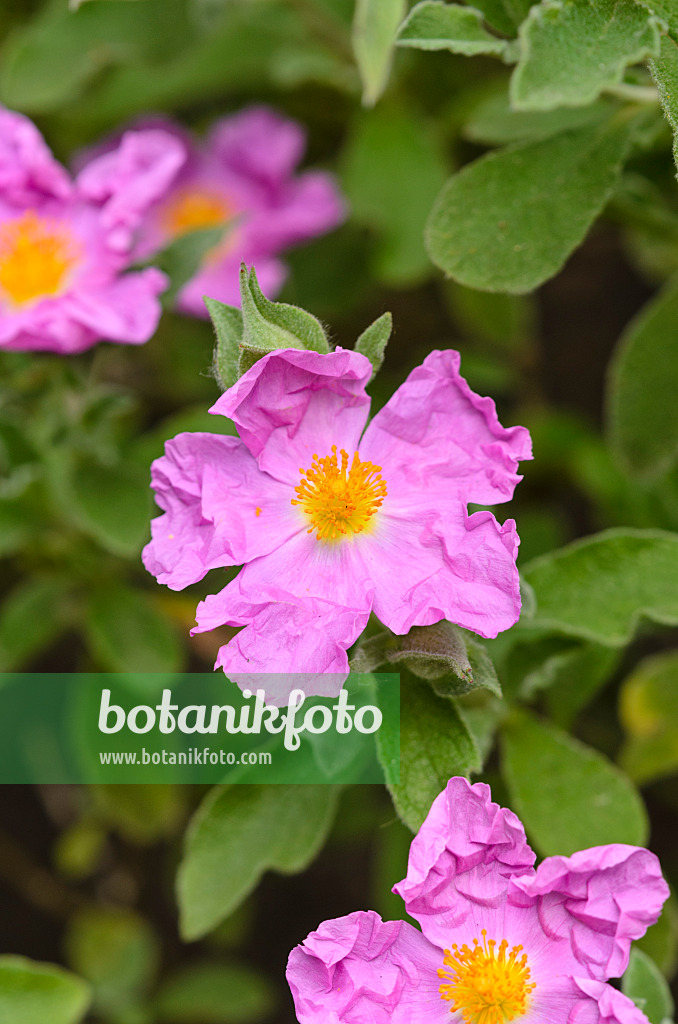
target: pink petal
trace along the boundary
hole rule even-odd
[[[356,913],[325,922],[300,945],[293,949],[288,960],[287,975],[299,1024],[427,1024],[446,1024],[451,1021],[448,1004],[440,998],[437,970],[442,964],[442,954],[411,926],[403,922],[384,922],[374,911]]]
[[[167,286],[168,282],[164,274],[154,268],[148,268],[140,272],[130,273],[113,280],[110,284],[97,291],[77,290],[63,298],[63,304],[71,319],[97,333],[96,337],[113,341],[140,344],[147,342],[156,330],[161,313],[161,306],[157,297]]]
[[[359,538],[363,557],[375,584],[375,615],[396,634],[406,634],[413,625],[430,625],[444,618],[486,637],[494,637],[517,622],[520,612],[519,578],[515,563],[518,540],[513,519],[500,526],[489,511],[468,516],[464,505],[458,501],[443,500],[436,503],[432,498],[403,500],[390,496],[390,491],[378,513],[373,534]]]
[[[261,472],[242,442],[237,438],[205,433],[183,433],[166,443],[164,456],[154,461],[152,468],[152,485],[156,491],[156,500],[166,514],[153,520],[151,526],[153,539],[144,551],[143,558],[147,569],[172,589],[180,589],[202,578],[212,568],[240,564],[275,549],[301,528],[289,501],[287,488]]]
[[[333,444],[352,453],[358,447],[358,440],[368,414],[369,400],[364,388],[371,375],[371,365],[365,357],[355,352],[338,348],[334,353],[325,354],[297,349],[281,349],[266,355],[241,377],[235,385],[223,394],[210,411],[228,416],[233,420],[242,439],[257,460],[261,469],[278,479],[296,485],[300,479],[300,469],[309,468],[316,453],[322,457],[330,454]]]
[[[456,351],[433,351],[412,373],[368,426],[361,445],[361,457],[384,466],[388,483],[416,493],[429,488],[469,503],[491,504],[509,499],[521,477],[516,474],[518,460],[531,458],[531,446],[528,432],[524,427],[503,428],[498,421],[494,401],[477,396],[459,373],[460,357]]]
[[[236,115],[216,122],[211,131],[207,146],[208,150],[230,170],[246,178],[252,178],[273,187],[279,185],[292,174],[302,155],[305,147],[305,133],[300,125],[279,115],[271,109],[262,106],[248,108]]]
[[[550,934],[569,935],[573,957],[591,977],[601,981],[622,975],[627,967],[631,941],[640,938],[658,918],[669,891],[663,878],[657,857],[646,849],[620,844],[611,844],[577,852],[570,857],[547,857],[532,875],[514,879],[514,887],[531,897],[540,897],[540,916]]]
[[[186,152],[183,144],[177,136],[159,129],[125,132],[117,148],[96,158],[81,171],[77,179],[77,185],[81,194],[102,207],[101,224],[109,235],[109,244],[118,249],[127,248],[131,243],[131,236],[152,204],[163,195],[186,159]]]
[[[625,995],[608,984],[590,979],[575,977],[572,984],[587,998],[580,998],[568,1018],[568,1024],[648,1024],[648,1020],[644,1013]]]
[[[337,227],[346,217],[346,208],[334,178],[325,172],[308,172],[290,182],[280,203],[262,210],[245,226],[245,233],[249,243],[253,248],[270,253],[302,242]]]
[[[19,207],[38,206],[47,198],[68,199],[72,192],[72,186],[66,170],[55,160],[40,133],[31,121],[22,115],[0,107],[0,191],[4,200]]]
[[[459,929],[469,929],[480,940],[480,928],[487,925],[489,936],[499,941],[505,937],[513,944],[523,941],[522,934],[495,934],[504,926],[504,911],[510,879],[531,869],[535,856],[527,844],[522,824],[514,813],[492,802],[489,786],[481,783],[472,784],[457,776],[449,781],[446,788],[434,801],[426,819],[410,848],[407,877],[393,888],[404,899],[407,912],[417,920],[428,939],[443,948],[463,937]],[[521,933],[526,925],[519,925]]]

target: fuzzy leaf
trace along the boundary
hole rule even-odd
[[[664,112],[673,132],[674,138],[673,146],[674,160],[678,166],[678,45],[671,37],[663,37],[659,56],[655,59],[650,61],[650,70],[658,91]],[[678,31],[678,10],[676,14],[677,29]]]
[[[426,683],[410,678],[401,690],[400,781],[388,785],[398,814],[413,832],[419,828],[430,808],[432,802],[453,775],[466,775],[480,769],[479,756],[475,743],[453,700],[438,697]],[[377,737],[377,745],[383,763],[381,730]]]
[[[391,336],[393,325],[391,312],[386,312],[365,329],[356,341],[355,350],[368,358],[373,367],[372,380],[383,364],[386,346]]]
[[[674,279],[664,290],[654,297],[629,326],[620,341],[611,366],[608,391],[609,431],[612,445],[627,470],[646,480],[654,480],[669,470],[678,460],[678,405],[675,399],[678,388],[678,280]]]
[[[610,843],[646,844],[648,824],[642,799],[627,777],[601,754],[551,725],[524,713],[506,720],[503,738],[503,775],[510,792],[512,805],[523,821],[528,832],[539,852],[545,856],[558,854],[569,855],[580,849]]]
[[[330,352],[330,347],[326,334],[320,322],[311,314],[297,306],[272,302],[265,297],[259,287],[254,267],[249,271],[242,263],[240,275],[243,327],[242,346],[262,354],[280,348],[292,348],[305,349],[323,353]]]
[[[235,384],[238,378],[239,348],[243,334],[243,319],[241,310],[205,296],[204,301],[209,313],[216,335],[216,343],[214,355],[213,370],[218,383],[223,392]]]
[[[472,7],[464,7],[439,0],[421,0],[412,10],[401,27],[397,39],[397,45],[427,50],[449,50],[454,53],[470,56],[481,54],[502,55],[506,49],[506,42],[490,34],[484,27],[482,13]]]
[[[89,1003],[89,990],[85,983],[71,974],[55,966],[34,962],[19,956],[0,956],[0,1020],[18,1024],[77,1024],[83,1019]]]
[[[495,28],[506,35],[512,37],[526,16],[534,0],[474,0],[473,6],[479,9],[483,14],[487,22]]]
[[[186,847],[177,882],[182,934],[186,940],[197,939],[211,930],[240,904],[256,885],[264,872],[271,869],[287,874],[299,872],[313,860],[323,845],[334,816],[337,794],[336,788],[322,785],[247,785],[212,789],[194,817],[187,836]]]
[[[620,647],[629,642],[642,618],[668,625],[678,625],[678,535],[657,530],[611,529],[576,542],[532,561],[522,571],[536,592],[537,610],[529,625],[553,630],[612,647]]]
[[[604,128],[587,126],[547,140],[518,145],[483,156],[449,179],[436,201],[428,222],[426,238],[430,257],[444,271],[459,282],[476,289],[520,294],[531,290],[554,275],[581,241],[613,192],[631,142],[632,122],[616,117]]]
[[[520,30],[521,56],[511,80],[511,106],[517,110],[549,110],[564,106],[585,106],[594,101],[604,89],[617,85],[622,81],[626,67],[658,53],[660,44],[660,22],[634,0],[544,0],[533,7]]]
[[[674,1003],[668,983],[655,963],[646,953],[634,946],[631,951],[628,967],[622,979],[622,990],[642,1011],[652,1024],[659,1024],[673,1019]]]
[[[406,0],[356,0],[353,28],[353,48],[363,84],[363,102],[365,106],[373,106],[384,91],[389,77],[396,34],[406,10]]]

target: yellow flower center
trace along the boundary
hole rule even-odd
[[[35,211],[29,210],[20,217],[0,225],[0,293],[15,306],[22,306],[37,299],[62,293],[68,284],[69,273],[81,259],[81,247],[74,237],[68,225],[59,221],[38,216]]]
[[[351,536],[363,531],[387,494],[386,483],[380,475],[381,467],[360,460],[358,452],[354,454],[349,470],[349,456],[345,450],[340,449],[341,463],[338,458],[336,444],[332,448],[332,454],[321,459],[315,453],[310,469],[299,469],[302,476],[301,482],[295,489],[298,498],[292,500],[292,504],[300,505],[311,521],[309,533],[316,529],[318,539],[333,541],[343,536]]]
[[[199,188],[184,190],[171,200],[162,212],[161,217],[163,227],[173,238],[203,228],[213,227],[226,222],[233,216],[233,209],[223,197],[208,190]]]
[[[455,943],[451,950],[445,950],[444,963],[446,967],[438,970],[439,977],[447,982],[439,987],[441,998],[452,1003],[450,1012],[461,1012],[464,1024],[503,1024],[523,1015],[527,1009],[529,996],[536,986],[530,979],[526,953],[520,956],[522,945],[514,946],[507,955],[508,943],[504,938],[498,948],[494,939],[487,940],[486,929],[482,929],[482,945],[474,937],[472,950],[465,944],[459,948]]]

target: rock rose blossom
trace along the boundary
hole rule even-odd
[[[657,918],[669,892],[655,855],[645,849],[619,844],[595,847],[571,855],[548,857],[534,870],[535,855],[526,843],[523,827],[514,813],[492,802],[489,787],[454,777],[435,801],[410,850],[407,877],[393,889],[404,899],[406,911],[420,924],[421,932],[406,922],[383,922],[376,912],[358,912],[324,923],[290,954],[287,974],[300,1024],[524,1024],[647,1024],[647,1019],[629,998],[606,982],[621,975],[628,965],[630,946]]]
[[[275,297],[286,275],[285,265],[276,257],[281,251],[336,227],[345,217],[345,208],[332,175],[318,170],[294,174],[305,148],[305,134],[302,126],[265,107],[249,107],[235,115],[215,121],[203,143],[172,122],[158,119],[150,122],[172,133],[184,156],[167,191],[146,215],[139,239],[138,256],[148,257],[190,230],[226,225],[225,239],[206,255],[197,274],[180,290],[176,305],[184,312],[206,318],[205,294],[231,305],[240,306],[239,271],[241,262],[256,263],[259,282],[266,296]]]
[[[94,161],[73,180],[54,158],[33,123],[23,116],[0,108],[0,348],[18,350],[46,350],[62,354],[81,352],[100,339],[137,344],[147,341],[156,328],[161,311],[157,296],[167,285],[166,277],[154,268],[125,273],[132,262],[135,233],[148,207],[161,195],[184,158],[180,146],[170,134],[155,130],[125,133],[114,150]]]
[[[476,396],[459,373],[460,356],[454,351],[434,351],[416,368],[364,431],[370,402],[365,390],[372,369],[367,357],[342,348],[328,354],[286,348],[265,355],[217,400],[210,412],[232,418],[240,437],[184,432],[166,444],[165,455],[152,464],[152,485],[164,514],[152,522],[152,540],[144,550],[144,563],[160,582],[178,590],[201,579],[210,569],[245,564],[240,574],[219,593],[208,597],[197,607],[197,633],[225,624],[244,628],[219,651],[217,666],[231,673],[342,673],[348,671],[347,651],[365,627],[371,611],[396,634],[446,619],[491,638],[516,622],[521,607],[515,559],[518,541],[513,519],[499,525],[489,510],[467,515],[467,501],[489,505],[509,499],[520,477],[516,473],[517,460],[531,458],[529,434],[524,427],[502,428],[491,399]]]

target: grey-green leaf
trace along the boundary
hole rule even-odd
[[[183,652],[172,624],[142,591],[114,584],[92,592],[88,596],[85,630],[89,646],[102,669],[107,671],[148,673],[178,671],[182,668]]]
[[[82,980],[59,968],[48,964],[34,962],[19,956],[0,956],[0,1020],[17,1024],[76,1024],[83,1019],[89,1003],[89,988]]]
[[[512,805],[523,821],[530,837],[541,854],[547,856],[558,854],[569,855],[580,849],[610,843],[645,844],[648,833],[648,823],[642,799],[627,777],[601,754],[553,726],[524,713],[507,719],[504,726],[502,769],[511,797]]]
[[[444,271],[459,282],[473,288],[518,294],[528,292],[554,275],[581,241],[613,192],[630,145],[633,122],[619,116],[611,120],[605,128],[587,126],[547,140],[518,145],[485,155],[450,178],[435,202],[427,226],[426,241],[431,259]]]
[[[42,652],[67,627],[69,617],[68,604],[69,598],[67,581],[62,578],[35,576],[22,582],[8,594],[0,607],[0,671],[10,671],[23,667],[29,660]]]
[[[372,380],[383,364],[386,346],[391,336],[393,325],[391,312],[386,312],[365,329],[356,341],[355,350],[368,358],[372,364],[373,369]]]
[[[321,324],[313,315],[298,307],[288,304],[271,302],[261,292],[254,267],[248,272],[244,263],[241,267],[240,279],[243,322],[243,345],[253,350],[260,350],[261,354],[280,348],[294,348],[311,350],[322,353],[330,352],[330,347],[326,334]]]
[[[406,0],[356,0],[352,37],[354,53],[363,84],[363,103],[367,106],[373,106],[382,94],[387,84],[390,72],[394,45],[398,28],[406,10]]]
[[[472,772],[480,770],[479,755],[473,739],[453,700],[438,697],[426,683],[410,678],[402,688],[401,697],[400,782],[388,785],[396,810],[406,825],[417,832],[434,799],[453,775],[467,776]]]
[[[213,365],[213,370],[218,383],[223,392],[235,384],[238,378],[239,348],[243,335],[243,319],[241,310],[236,307],[229,306],[217,300],[205,296],[204,301],[209,313],[216,335],[216,342]]]
[[[673,146],[674,160],[678,165],[678,44],[670,37],[662,37],[660,55],[655,59],[650,61],[650,70],[658,91],[664,112],[674,134],[674,141]],[[678,24],[678,11],[675,18]]]
[[[678,279],[674,279],[663,291],[653,298],[626,330],[620,341],[611,365],[608,384],[608,418],[611,443],[627,471],[646,480],[653,480],[669,470],[678,460],[678,334]]]
[[[324,843],[335,813],[337,794],[336,787],[317,785],[247,785],[213,789],[200,807],[188,832],[185,853],[178,874],[178,893],[182,934],[188,940],[196,939],[210,931],[240,904],[256,885],[265,870],[273,869],[285,874],[299,872],[312,861]]]
[[[397,39],[397,45],[427,50],[449,50],[454,53],[470,56],[478,54],[502,55],[506,49],[506,42],[488,32],[484,27],[482,13],[474,8],[445,3],[444,0],[423,0],[412,9],[401,27]]]
[[[659,53],[661,22],[633,0],[544,0],[533,7],[520,29],[521,56],[511,80],[511,99],[513,108],[519,110],[548,110],[564,106],[585,106],[594,101],[604,90],[622,82],[626,67]]]
[[[674,1003],[668,983],[652,958],[640,949],[634,946],[631,951],[628,967],[622,979],[622,990],[643,1012],[651,1024],[659,1024],[673,1019]]]
[[[678,625],[678,536],[664,531],[619,528],[601,532],[534,560],[524,567],[524,576],[536,591],[537,611],[529,625],[553,630],[613,647],[623,646],[632,638],[639,622],[644,617],[661,624]]]

